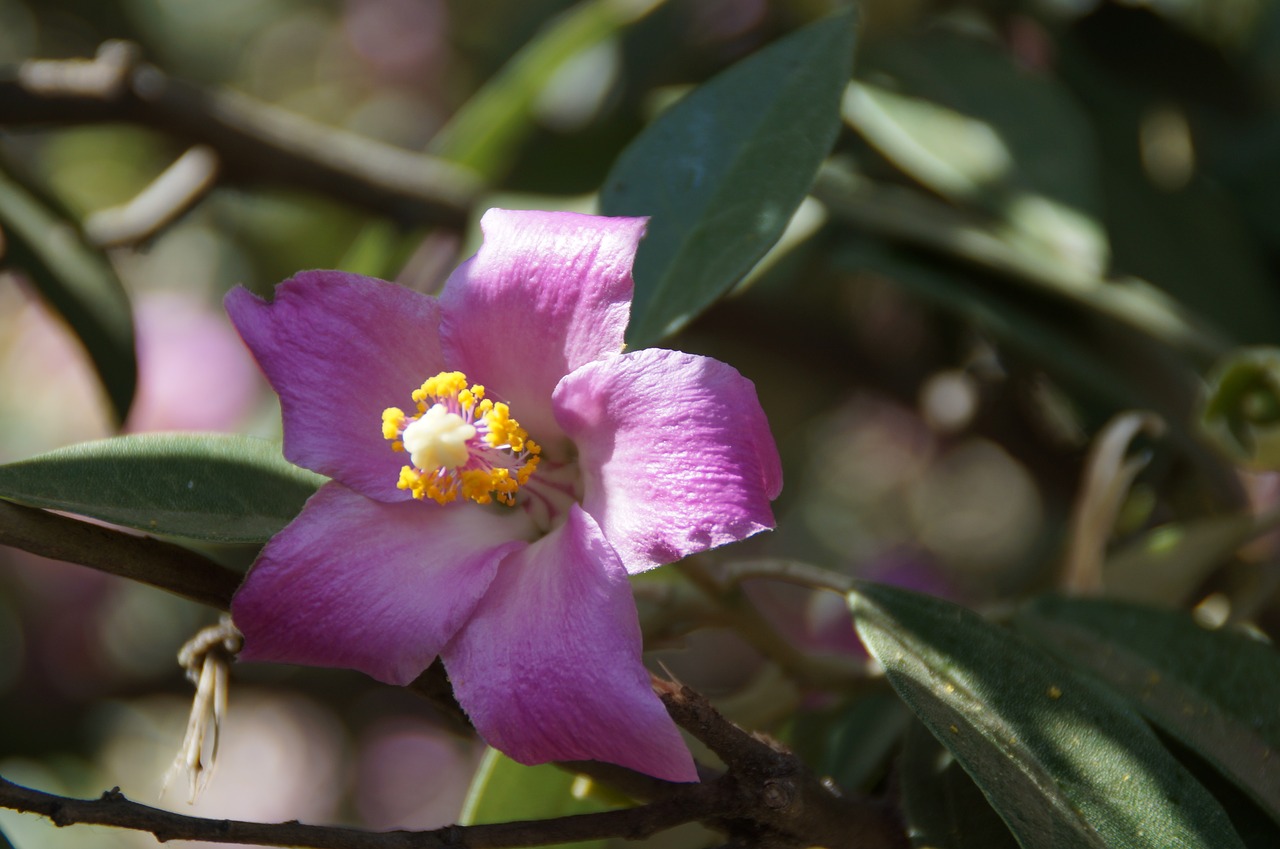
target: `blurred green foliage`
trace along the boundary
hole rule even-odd
[[[722,554],[728,569],[758,555],[815,563],[838,576],[900,584],[949,602],[866,585],[850,598],[863,637],[902,699],[868,672],[841,602],[767,582],[747,594],[759,615],[728,617],[667,569],[636,584],[653,647],[682,679],[781,738],[846,789],[898,796],[917,846],[1268,846],[1280,841],[1270,697],[1280,612],[1275,352],[1280,333],[1280,4],[1266,0],[864,0],[854,28],[831,29],[837,3],[818,0],[359,0],[192,3],[179,0],[0,0],[0,84],[25,60],[90,57],[106,39],[129,38],[166,74],[472,168],[483,190],[468,219],[492,204],[654,215],[638,275],[634,339],[718,356],[754,380],[783,451],[787,479],[776,533]],[[92,216],[119,215],[192,141],[141,121],[26,121],[0,98],[1,234],[0,367],[0,460],[115,433],[101,387],[121,420],[133,393],[133,312],[159,294],[182,294],[216,317],[221,296],[237,282],[263,293],[299,268],[346,266],[432,291],[474,242],[474,234],[357,205],[324,184],[283,188],[269,177],[222,183],[135,244],[101,250],[83,235]],[[188,695],[176,671],[137,648],[178,645],[200,616],[190,608],[15,553],[0,565],[0,773],[30,774],[76,790],[114,784],[104,753],[124,737],[112,700],[132,711],[148,691]],[[290,516],[309,486],[233,452],[234,477],[204,470],[240,534],[192,532],[200,509],[132,480],[130,453],[58,466],[63,477],[36,482],[75,494],[33,496],[32,464],[0,468],[4,497],[121,521],[121,512],[171,510],[164,528],[221,561],[243,566],[254,549],[208,542],[257,540]],[[1100,591],[1169,610],[1040,599],[1004,624],[1007,612],[1064,586],[1063,564],[1094,439],[1117,413],[1136,408],[1160,415],[1168,433],[1132,449],[1148,461],[1101,533],[1110,542],[1096,569]],[[368,739],[425,708],[348,676],[243,668],[247,688],[303,693],[326,729],[336,764],[366,778]],[[473,790],[471,811],[542,816],[600,806],[565,797],[573,782],[491,760]],[[413,799],[373,816],[349,787],[312,815],[384,828],[452,820],[477,756],[457,756],[446,811]],[[821,686],[786,664],[796,648],[861,671]],[[273,401],[259,391],[232,428],[274,438]],[[162,460],[175,481],[210,458],[200,446]],[[227,378],[214,367],[182,391],[217,396]],[[714,191],[680,193],[689,172],[715,173]],[[138,329],[139,385],[155,357]],[[63,839],[23,828],[22,849]]]

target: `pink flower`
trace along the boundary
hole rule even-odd
[[[359,669],[385,682],[407,684],[440,655],[460,702],[485,740],[520,762],[601,759],[674,781],[697,780],[692,758],[649,683],[628,576],[773,527],[770,503],[782,487],[779,457],[752,384],[727,364],[659,348],[622,353],[633,288],[631,266],[646,220],[492,209],[483,218],[484,246],[453,273],[438,299],[351,273],[307,271],[281,284],[270,304],[239,288],[227,297],[227,310],[282,400],[286,458],[332,478],[265,548],[234,600],[233,615],[246,638],[242,658]]]

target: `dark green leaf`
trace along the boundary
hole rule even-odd
[[[306,500],[325,479],[285,462],[277,443],[243,436],[216,434],[142,434],[84,443],[0,466],[0,496],[30,506],[67,511],[154,533],[217,542],[264,542],[297,515]]]
[[[1121,699],[1005,629],[949,602],[879,585],[861,583],[848,597],[858,631],[903,699],[975,781],[1025,849],[1091,847],[1240,849],[1242,845],[1223,809],[1167,751],[1140,717]]]
[[[1143,87],[1117,83],[1117,76],[1097,58],[1081,50],[1067,50],[1058,64],[1059,73],[1087,111],[1107,196],[1107,222],[1115,267],[1157,284],[1205,321],[1223,329],[1237,342],[1251,344],[1280,343],[1280,330],[1273,318],[1280,310],[1280,297],[1267,264],[1267,255],[1242,221],[1239,209],[1217,182],[1200,175],[1190,161],[1172,185],[1159,186],[1144,148],[1133,140],[1161,136],[1174,142],[1199,146],[1201,129],[1177,108]],[[1272,164],[1236,154],[1237,162],[1251,162],[1247,179],[1259,187],[1271,186]],[[1197,80],[1197,97],[1206,93]],[[1166,124],[1157,136],[1152,130]]]
[[[924,726],[916,722],[907,733],[900,766],[900,779],[904,813],[912,846],[921,849],[1015,849],[1017,843],[1007,827],[954,756],[935,739]]]
[[[1231,629],[1209,630],[1199,627],[1187,614],[1108,600],[1043,598],[1017,617],[1018,628],[1067,661],[1093,673],[1126,698],[1155,724],[1213,764],[1280,823],[1280,673],[1280,652],[1270,645]]]
[[[62,218],[7,173],[0,162],[0,250],[3,267],[24,271],[43,297],[64,319],[82,342],[102,380],[118,421],[124,421],[136,387],[136,363],[131,312],[128,297],[104,255],[86,243],[76,225]]]
[[[1223,776],[1221,772],[1174,739],[1166,738],[1165,743],[1175,755],[1217,799],[1229,816],[1246,849],[1275,849],[1280,846],[1280,824],[1269,817],[1238,787]]]
[[[847,11],[816,22],[743,60],[684,97],[645,129],[619,157],[602,188],[600,202],[604,214],[651,216],[648,233],[639,250],[634,269],[636,289],[627,341],[634,347],[646,346],[684,325],[738,282],[777,240],[813,182],[817,169],[833,144],[839,128],[839,98],[850,77],[855,35],[853,14]]]
[[[896,696],[886,688],[881,692],[873,692],[830,710],[813,714],[805,713],[797,716],[791,742],[796,751],[816,773],[829,777],[846,790],[871,790],[871,784],[883,774],[885,762],[911,720],[910,715]]]

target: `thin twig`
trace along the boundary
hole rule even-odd
[[[481,186],[472,172],[439,158],[412,152],[316,122],[228,90],[214,90],[170,78],[157,68],[136,62],[136,47],[108,41],[94,60],[43,60],[24,63],[16,76],[0,80],[0,126],[15,127],[131,122],[166,133],[189,144],[205,144],[218,155],[221,179],[238,184],[273,184],[319,192],[380,213],[406,225],[434,224],[462,230]]]
[[[79,564],[104,572],[144,583],[224,611],[229,609],[231,599],[242,578],[239,574],[191,550],[149,537],[135,535],[53,513],[0,500],[0,543],[45,557]]]
[[[149,537],[135,535],[50,512],[0,500],[0,545],[9,546],[48,558],[73,563],[153,586],[223,611],[229,611],[232,598],[242,579],[240,574],[186,548]],[[431,701],[454,733],[464,737],[473,734],[470,724],[455,699],[442,667],[437,662],[407,687]]]
[[[875,801],[843,798],[819,782],[794,755],[742,731],[723,718],[705,699],[687,688],[670,686],[661,696],[675,720],[715,751],[730,771],[710,784],[676,785],[629,782],[631,791],[657,800],[642,807],[544,821],[450,828],[429,832],[369,833],[351,829],[286,824],[266,824],[187,817],[132,802],[113,789],[97,800],[71,800],[0,780],[0,806],[44,815],[59,825],[78,823],[106,825],[150,832],[160,840],[181,839],[342,849],[399,849],[403,847],[501,847],[530,846],[614,836],[637,838],[696,820],[733,834],[770,835],[767,844],[781,846],[825,845],[878,849],[901,846],[902,833],[892,815]],[[51,513],[0,501],[0,543],[135,579],[226,610],[239,576],[185,549],[147,537],[137,537]]]
[[[865,671],[861,663],[842,658],[808,655],[776,631],[772,624],[746,599],[736,584],[727,582],[696,558],[688,558],[679,564],[680,572],[709,597],[716,600],[718,614],[723,623],[733,628],[756,649],[775,662],[798,684],[827,688],[851,684],[865,679]]]
[[[96,211],[85,218],[84,229],[87,238],[98,247],[116,247],[141,243],[153,237],[184,214],[214,187],[218,171],[217,154],[207,145],[197,145],[188,149],[141,192],[125,204]]]
[[[687,785],[680,795],[647,806],[542,820],[468,826],[454,826],[428,831],[371,832],[347,827],[307,825],[294,822],[272,824],[188,816],[129,801],[116,787],[94,800],[72,799],[21,786],[0,777],[0,807],[45,816],[56,825],[93,824],[151,833],[161,842],[178,839],[315,849],[499,849],[598,839],[615,836],[636,839],[710,816],[721,807],[724,790],[714,785]]]
[[[821,845],[837,849],[898,849],[906,845],[903,829],[892,812],[880,802],[862,797],[846,797],[818,780],[794,754],[741,730],[725,719],[703,697],[688,688],[672,684],[662,689],[661,697],[675,721],[714,750],[731,769],[710,783],[673,785],[656,801],[639,807],[543,820],[451,827],[429,831],[368,832],[350,828],[289,823],[269,824],[191,817],[132,802],[114,788],[96,800],[70,799],[17,785],[0,777],[0,807],[46,816],[57,825],[96,824],[149,832],[162,842],[177,839],[325,849],[431,849],[449,847],[496,849],[618,837],[638,839],[696,820],[754,846],[797,847]]]
[[[762,558],[753,560],[733,561],[723,565],[721,573],[726,586],[736,588],[742,581],[756,579],[771,580],[816,590],[832,591],[843,595],[851,591],[855,585],[854,580],[847,575],[800,561],[771,558]]]

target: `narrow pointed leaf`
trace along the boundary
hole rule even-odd
[[[879,585],[861,583],[848,597],[858,631],[901,697],[976,782],[1024,849],[1120,848],[1240,849],[1242,845],[1222,807],[1170,754],[1143,720],[1119,697],[1057,661],[1017,635],[949,602]]]
[[[731,289],[774,244],[807,193],[838,132],[840,97],[850,77],[855,37],[854,17],[847,11],[818,21],[745,59],[688,94],[648,126],[618,158],[601,191],[600,206],[605,215],[652,216],[648,231],[637,255],[634,272],[636,288],[627,342],[634,347],[645,346],[678,329]]]
[[[291,520],[324,479],[284,461],[278,443],[244,436],[216,434],[140,434],[84,443],[0,466],[0,497],[35,507],[66,511],[153,533],[218,542],[264,542]]]
[[[900,780],[904,816],[912,846],[918,849],[1015,849],[1017,843],[1008,828],[992,808],[977,786],[948,750],[940,744],[922,724],[914,722],[906,735],[900,766]]]
[[[1017,627],[1070,664],[1090,671],[1123,696],[1154,723],[1206,759],[1280,824],[1280,650],[1237,631],[1223,629],[1212,631],[1199,627],[1187,614],[1108,600],[1043,598],[1018,616]]]
[[[124,420],[133,398],[137,380],[132,317],[128,297],[104,255],[89,245],[75,225],[61,217],[6,172],[0,163],[0,267],[25,272],[46,302],[64,318],[85,348],[102,381],[118,422]]]
[[[882,692],[866,694],[836,708],[797,716],[790,745],[818,774],[831,778],[838,786],[848,791],[869,791],[885,772],[885,765],[904,732],[914,720],[894,693],[885,688]]]

